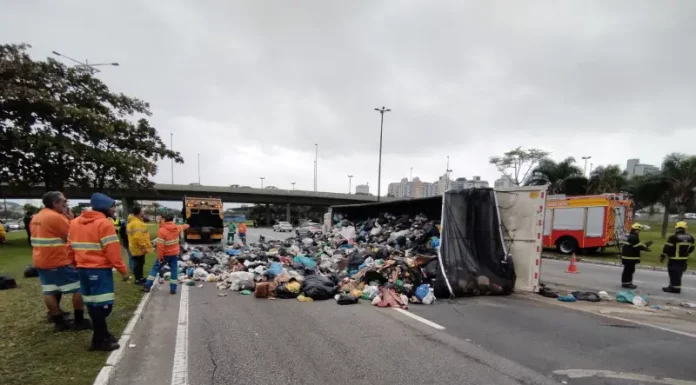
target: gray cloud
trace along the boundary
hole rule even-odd
[[[640,157],[657,164],[666,152],[691,150],[682,143],[696,140],[692,102],[696,96],[696,53],[690,46],[695,32],[696,3],[689,1],[591,1],[575,2],[541,1],[352,1],[299,1],[283,6],[274,1],[122,1],[109,4],[85,1],[1,0],[0,32],[8,41],[32,43],[37,59],[55,50],[94,61],[119,61],[122,67],[106,69],[98,75],[113,88],[149,101],[155,113],[153,121],[165,138],[174,132],[176,148],[182,151],[188,163],[176,171],[187,181],[196,181],[196,153],[225,179],[253,185],[261,174],[287,184],[293,179],[311,186],[314,143],[320,143],[325,189],[342,191],[346,173],[362,173],[375,185],[380,116],[372,108],[386,105],[394,110],[385,117],[385,168],[383,185],[406,174],[414,162],[424,179],[433,179],[444,170],[444,156],[451,155],[456,175],[481,174],[492,180],[498,175],[486,162],[489,156],[519,145],[547,148],[557,157],[592,155],[597,162],[623,164],[628,157]],[[679,132],[680,136],[655,152],[654,144]],[[168,181],[168,163],[162,163],[160,180]],[[606,148],[607,132],[615,142]]]

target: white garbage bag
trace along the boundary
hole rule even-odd
[[[209,275],[206,270],[200,267],[199,267],[194,270],[194,274],[193,276],[194,280],[201,281],[205,281]]]
[[[347,226],[349,227],[345,227],[340,230],[340,235],[347,240],[354,240],[356,236],[356,231],[355,227],[351,226]]]

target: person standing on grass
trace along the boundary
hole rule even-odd
[[[665,292],[677,294],[681,292],[681,283],[683,274],[687,267],[688,257],[694,250],[694,237],[690,234],[686,232],[687,224],[684,220],[675,224],[675,234],[671,235],[665,244],[659,261],[663,263],[666,257],[668,259],[667,268],[670,282],[668,286],[661,289]]]
[[[24,215],[23,220],[24,226],[27,233],[27,240],[30,247],[32,247],[31,241],[31,237],[30,224],[32,219],[34,215],[31,211],[27,210]]]
[[[4,226],[4,222],[2,221],[0,221],[0,244],[5,244],[6,242],[6,232]]]
[[[241,222],[239,225],[238,230],[238,234],[240,239],[245,246],[246,246],[246,240],[247,226],[245,222]]]
[[[134,272],[135,265],[135,261],[134,263],[133,257],[129,249],[129,243],[127,229],[127,220],[120,220],[118,224],[118,228],[117,230],[120,240],[122,247],[125,251],[125,252],[128,257],[128,266],[132,274],[135,275],[135,270]]]
[[[147,278],[143,291],[148,292],[150,291],[161,267],[165,264],[170,265],[170,294],[176,294],[178,280],[178,257],[180,253],[180,234],[190,227],[186,224],[182,225],[178,225],[173,222],[173,215],[169,214],[165,214],[158,232],[158,236],[155,241],[156,243],[158,258],[155,262]]]
[[[640,255],[641,251],[649,251],[649,247],[653,242],[642,243],[640,240],[639,233],[643,230],[643,226],[638,223],[634,223],[631,228],[626,240],[622,242],[621,256],[623,267],[621,287],[631,289],[635,289],[638,287],[632,283],[636,267],[636,264],[640,264]]]
[[[235,220],[231,220],[228,225],[228,229],[227,242],[229,244],[233,244],[234,242],[235,234],[237,230],[237,227],[234,221]]]
[[[133,208],[132,213],[128,218],[127,233],[127,245],[134,264],[133,271],[135,278],[135,283],[139,285],[144,285],[145,283],[143,272],[146,254],[153,252],[153,247],[150,238],[147,226],[144,221],[144,214],[141,207],[137,206]]]
[[[33,252],[33,263],[38,272],[45,301],[51,321],[55,324],[54,331],[64,331],[70,328],[60,307],[60,301],[63,294],[73,294],[72,300],[74,311],[74,328],[80,330],[92,328],[91,322],[84,318],[84,307],[83,300],[80,290],[80,282],[77,271],[74,266],[74,259],[70,256],[67,246],[68,235],[72,214],[68,208],[67,200],[60,191],[47,192],[43,197],[44,208],[31,220],[30,227]]]
[[[116,229],[108,218],[114,215],[115,200],[101,193],[94,193],[91,198],[92,210],[83,212],[81,216],[70,223],[68,246],[68,251],[77,264],[81,290],[93,324],[93,335],[89,351],[112,351],[120,347],[115,337],[109,333],[106,320],[112,310],[115,297],[114,290],[113,267],[120,273],[125,282],[129,279],[128,271],[123,261]]]

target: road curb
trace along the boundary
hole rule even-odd
[[[621,263],[615,262],[597,261],[597,260],[582,258],[577,258],[577,262],[580,262],[590,264],[609,266],[615,266],[620,267],[623,265]],[[667,268],[663,267],[653,266],[648,266],[637,264],[635,269],[643,270],[647,270],[667,272]],[[542,259],[556,260],[565,261],[570,261],[570,257],[561,257],[553,255],[542,255]],[[696,270],[688,270],[683,274],[692,275],[696,275]]]
[[[107,359],[105,364],[100,371],[92,385],[108,385],[115,370],[116,365],[119,363],[123,356],[127,347],[128,343],[136,325],[140,319],[153,293],[158,285],[155,283],[150,292],[146,293],[142,298],[132,317],[131,317],[118,342],[120,346],[119,349],[112,351]]]

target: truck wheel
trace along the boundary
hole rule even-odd
[[[561,237],[556,243],[556,248],[559,253],[565,254],[569,254],[573,253],[577,250],[578,244],[574,238],[570,237]]]

